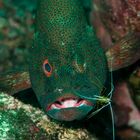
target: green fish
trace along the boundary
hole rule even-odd
[[[90,20],[89,20],[92,2],[91,0],[39,0],[37,8],[36,19],[35,31],[32,48],[30,48],[29,65],[29,72],[21,71],[22,72],[17,71],[13,74],[14,73],[9,73],[0,76],[0,90],[5,91],[12,95],[22,90],[32,87],[41,106],[47,115],[57,120],[64,121],[69,121],[78,120],[82,119],[99,109],[99,104],[104,104],[108,103],[109,99],[105,91],[105,85],[107,78],[108,69],[107,64],[105,53],[101,46],[100,42],[96,35],[95,29],[90,25]]]
[[[87,16],[89,11],[87,10],[89,5],[91,1],[71,0],[40,0],[38,3],[38,8],[36,18],[36,24],[33,45],[30,51],[30,57],[29,70],[32,87],[37,97],[40,104],[46,113],[51,117],[58,120],[65,121],[79,120],[82,119],[91,111],[96,107],[97,97],[101,95],[103,89],[104,89],[107,76],[107,64],[105,54],[96,35],[95,31],[89,23]]]

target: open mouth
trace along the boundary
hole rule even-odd
[[[48,110],[57,109],[63,109],[75,107],[79,107],[83,105],[87,105],[92,106],[93,104],[92,103],[87,101],[88,100],[83,99],[73,98],[62,98],[60,99],[59,99],[50,105],[47,109],[48,112]]]

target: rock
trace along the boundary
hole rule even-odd
[[[130,90],[129,92],[128,84],[126,82],[122,82],[120,83],[116,86],[113,98],[113,100],[117,109],[115,110],[113,110],[117,113],[115,113],[117,120],[116,126],[118,122],[119,126],[121,126],[122,124],[122,126],[126,125],[132,127],[134,130],[139,131],[140,131],[140,113],[138,109],[134,103],[130,95]],[[118,110],[120,111],[118,114],[117,111]]]
[[[37,108],[35,108],[30,105],[25,104],[14,98],[1,92],[0,95],[0,138],[4,140],[5,139],[23,140],[27,139],[42,140],[98,140],[95,135],[90,132],[85,128],[81,128],[67,127],[62,123],[58,123],[53,121],[48,118],[44,112]]]
[[[140,111],[140,67],[139,67],[130,75],[129,79],[129,83],[131,87],[133,94],[132,93],[132,98],[133,98],[135,103],[139,109]]]

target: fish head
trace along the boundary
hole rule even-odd
[[[70,121],[83,119],[91,111],[95,108],[97,102],[95,97],[101,94],[102,88],[103,90],[106,74],[106,62],[103,53],[102,49],[98,48],[93,48],[91,42],[87,43],[84,40],[82,43],[68,44],[63,43],[63,41],[61,45],[52,45],[47,42],[43,41],[41,37],[36,37],[37,41],[34,41],[34,46],[31,50],[30,65],[30,77],[33,89],[37,97],[40,104],[46,113],[52,118],[62,121]],[[67,47],[63,47],[64,44]],[[70,46],[67,45],[72,45]]]

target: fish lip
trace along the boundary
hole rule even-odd
[[[75,108],[76,107],[77,108],[83,105],[93,106],[93,103],[84,99],[76,97],[69,97],[63,98],[65,97],[61,97],[59,98],[54,102],[47,106],[49,107],[46,108],[46,112],[47,111],[54,109],[60,109]],[[63,107],[65,106],[61,105],[61,102],[65,101],[69,101],[67,100],[72,100],[70,101],[75,100],[75,104],[73,106],[69,107]]]
[[[61,97],[57,99],[57,101],[61,101],[60,102],[64,100],[73,99],[73,100],[77,100],[81,99],[75,96],[71,96],[69,97]]]

